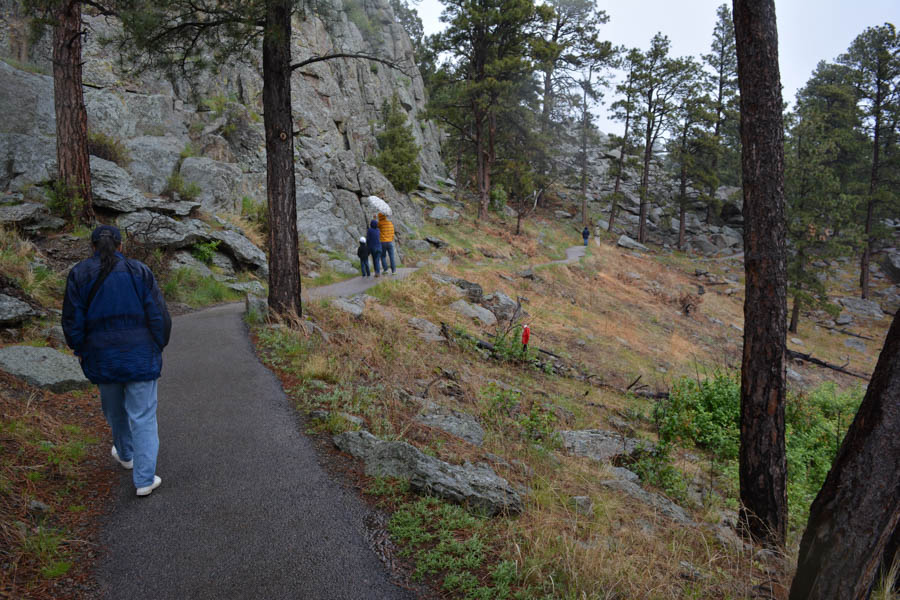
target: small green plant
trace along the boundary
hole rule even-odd
[[[180,173],[173,173],[167,180],[166,186],[162,194],[171,197],[177,196],[186,201],[195,201],[202,191],[198,184],[193,182],[187,183]]]
[[[561,444],[561,439],[555,428],[558,419],[553,413],[537,403],[534,403],[528,413],[520,415],[518,419],[518,424],[522,427],[524,435],[531,440],[537,440],[550,447],[559,447]]]
[[[501,212],[506,205],[507,201],[507,193],[503,186],[499,184],[492,186],[490,196],[489,209],[495,212]]]
[[[65,185],[63,182],[55,181],[47,188],[46,192],[47,200],[46,205],[51,212],[71,223],[75,223],[79,218],[84,207],[84,198],[73,188]]]
[[[180,268],[167,273],[160,286],[166,299],[178,302],[182,302],[194,307],[206,306],[222,302],[239,300],[243,295],[231,289],[224,284],[211,277],[205,277],[188,268]]]
[[[187,158],[196,157],[200,155],[200,152],[189,142],[184,148],[179,155],[180,160],[182,161]]]
[[[268,233],[268,206],[266,202],[257,202],[253,199],[247,196],[243,196],[241,200],[241,212],[243,216],[252,222],[256,223],[262,233]]]
[[[222,116],[229,102],[233,100],[233,99],[221,94],[219,94],[203,100],[200,104],[213,113],[215,118]]]
[[[645,447],[638,448],[632,455],[632,461],[628,463],[628,467],[640,476],[641,481],[661,489],[669,496],[677,501],[684,502],[687,497],[687,485],[683,474],[674,466],[671,455],[672,447],[670,442],[662,441],[653,448]]]
[[[93,132],[88,135],[88,150],[90,154],[109,161],[113,162],[122,167],[126,167],[131,161],[130,154],[122,141],[100,132]]]
[[[211,265],[216,252],[220,244],[220,240],[210,240],[206,242],[198,242],[193,245],[191,252],[192,256],[199,261],[207,265]]]

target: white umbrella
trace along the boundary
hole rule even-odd
[[[368,204],[375,210],[388,216],[392,216],[392,211],[390,206],[382,199],[377,196],[371,195],[367,197]]]

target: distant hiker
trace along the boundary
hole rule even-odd
[[[99,387],[103,412],[111,429],[113,440],[111,454],[123,468],[133,469],[133,481],[138,496],[147,496],[163,482],[155,473],[159,446],[157,423],[157,383],[162,367],[162,350],[169,342],[171,321],[165,302],[150,269],[139,261],[125,258],[121,253],[121,233],[116,227],[101,225],[92,232],[93,256],[76,264],[68,274],[63,307],[62,324],[67,344],[79,359],[84,375]]]
[[[590,234],[589,230],[587,226],[585,226],[582,232],[582,236],[584,241],[584,246],[588,246],[588,241]]]
[[[394,227],[392,222],[382,213],[378,213],[377,217],[378,221],[378,226],[380,233],[380,240],[382,247],[381,262],[382,260],[382,269],[387,275],[388,261],[389,254],[391,274],[396,274],[394,247],[393,243],[394,237]]]
[[[530,327],[526,324],[523,329],[521,341],[523,346],[522,350],[523,354],[527,354],[527,350],[528,344],[530,337]]]
[[[359,237],[359,245],[357,253],[360,260],[361,276],[363,277],[367,277],[371,274],[368,263],[369,250],[366,241],[366,237]]]
[[[371,254],[374,266],[376,278],[380,277],[380,259],[382,250],[382,246],[380,240],[380,234],[376,220],[373,219],[370,223],[366,236],[366,241],[368,250]]]

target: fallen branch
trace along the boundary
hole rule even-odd
[[[803,361],[820,366],[848,375],[859,378],[864,380],[868,380],[868,377],[847,370],[840,366],[834,365],[822,360],[813,357],[809,354],[805,354],[788,349],[787,352],[789,358]]]
[[[850,336],[871,341],[876,341],[875,338],[870,337],[859,334],[854,333],[846,330],[828,326],[820,324],[817,324],[823,328]]]

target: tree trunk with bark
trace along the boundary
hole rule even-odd
[[[900,522],[900,315],[894,319],[863,401],[849,429],[823,486],[811,507],[809,521],[801,542],[797,570],[790,592],[790,600],[862,600],[868,596],[886,548],[890,544]]]
[[[86,223],[92,223],[94,219],[90,165],[88,149],[87,116],[83,95],[82,80],[82,23],[80,2],[64,2],[54,11],[55,24],[53,30],[53,69],[58,179],[64,193],[74,200],[76,196],[81,202],[79,218]],[[71,209],[70,216],[75,217],[77,212]]]
[[[741,103],[744,239],[746,290],[744,309],[744,337],[741,378],[741,442],[739,464],[742,526],[752,537],[771,545],[784,545],[787,521],[785,432],[785,377],[786,273],[783,129],[782,103],[774,0],[733,0]]]
[[[873,241],[872,232],[874,217],[874,208],[879,180],[880,158],[880,136],[882,107],[881,86],[876,86],[877,90],[873,108],[874,118],[872,162],[870,174],[870,181],[866,215],[864,246],[861,260],[860,277],[861,297],[866,300],[869,295],[869,273]]]
[[[622,175],[622,171],[624,167],[624,160],[626,149],[626,143],[630,121],[630,112],[626,114],[622,145],[620,149],[620,155],[617,161],[616,177],[614,185],[613,195],[611,204],[609,221],[607,231],[612,233],[615,220],[617,214],[617,201],[621,183]]]
[[[299,268],[299,249],[296,212],[296,192],[293,159],[293,134],[290,79],[291,6],[290,0],[266,0],[266,22],[263,43],[263,101],[267,167],[267,195],[269,211],[269,308],[280,315],[301,314],[301,286]]]
[[[639,223],[638,240],[641,244],[646,242],[646,222],[649,200],[647,197],[649,185],[649,172],[652,155],[653,138],[652,137],[653,126],[651,120],[648,118],[643,160],[643,167],[640,186],[640,206]]]

